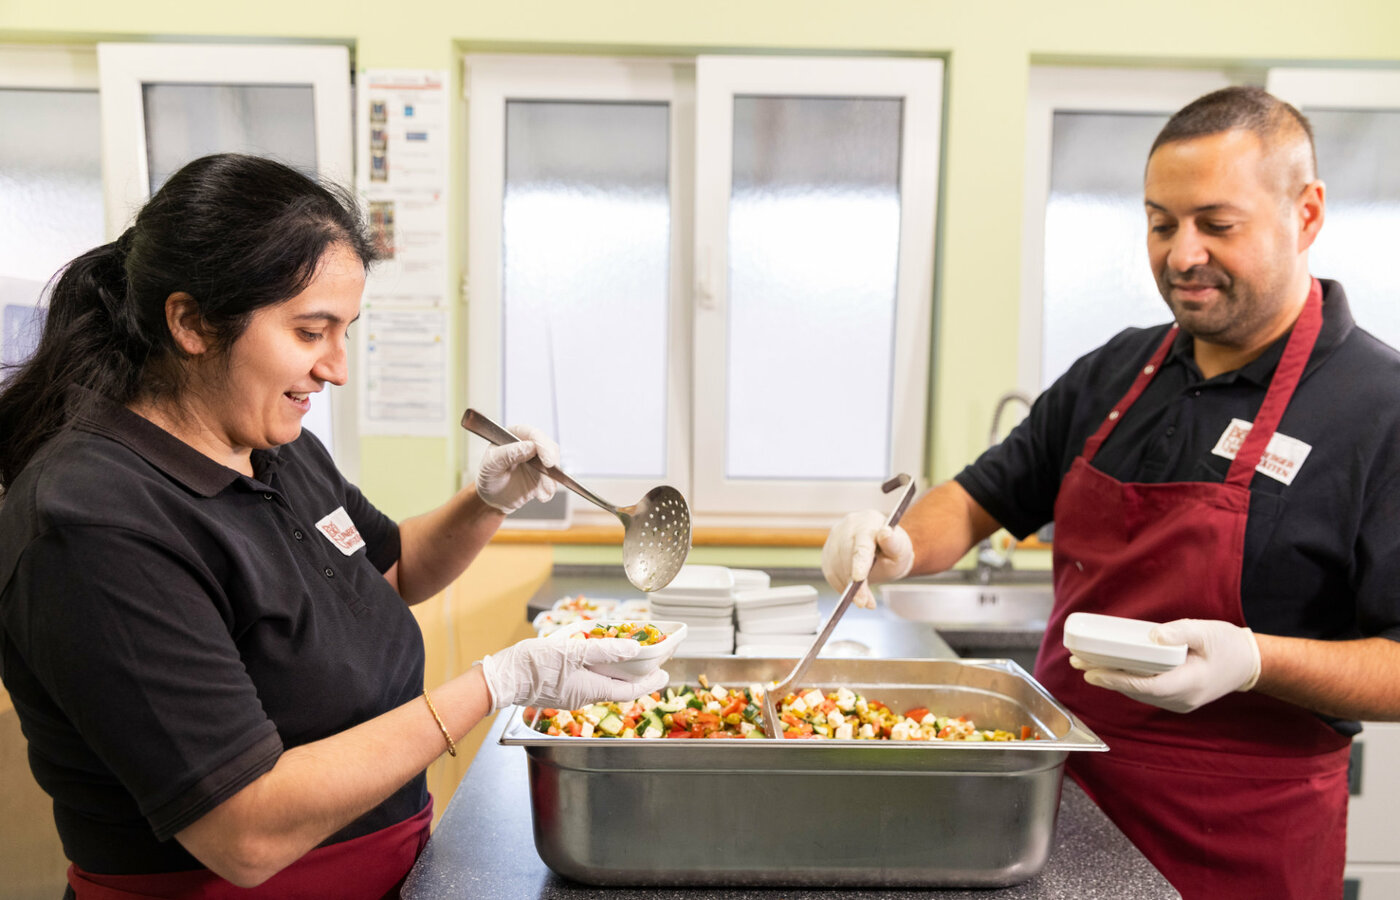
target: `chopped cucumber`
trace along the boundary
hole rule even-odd
[[[623,720],[616,715],[610,714],[599,723],[599,729],[609,735],[616,736],[623,731]]]

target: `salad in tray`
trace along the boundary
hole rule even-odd
[[[702,674],[698,687],[672,686],[632,701],[599,703],[575,710],[540,709],[526,708],[525,719],[535,730],[549,735],[604,738],[738,739],[767,737],[760,722],[763,687],[757,684],[735,689],[712,684]],[[814,689],[787,695],[778,706],[785,739],[815,739],[921,741],[1009,741],[1038,739],[1032,727],[1023,725],[1018,735],[1008,731],[978,729],[970,719],[937,715],[922,707],[898,714],[885,705],[843,687],[827,693]]]

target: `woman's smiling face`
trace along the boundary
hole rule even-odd
[[[310,395],[319,392],[327,384],[344,385],[348,378],[348,334],[350,325],[359,315],[366,271],[359,257],[344,244],[333,244],[324,254],[310,283],[301,293],[284,302],[257,310],[226,355],[204,360],[205,377],[196,377],[186,394],[179,437],[222,464],[248,473],[250,451],[286,444],[300,436],[303,418],[310,407]]]

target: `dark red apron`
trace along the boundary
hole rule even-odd
[[[92,874],[71,865],[67,876],[77,900],[145,900],[149,898],[196,900],[321,900],[330,896],[342,900],[380,900],[399,897],[399,889],[428,838],[433,807],[432,798],[419,813],[399,823],[361,837],[316,848],[257,887],[241,889],[208,870],[142,875],[118,875]]]
[[[1035,677],[1110,745],[1106,754],[1073,754],[1067,771],[1186,898],[1251,898],[1317,900],[1341,897],[1344,860],[1349,740],[1301,707],[1255,693],[1233,693],[1188,714],[1173,713],[1088,684],[1070,664],[1062,640],[1065,617],[1080,610],[1165,622],[1181,618],[1219,619],[1244,626],[1240,588],[1251,479],[1301,377],[1321,326],[1321,286],[1315,279],[1260,409],[1222,484],[1199,482],[1144,484],[1119,482],[1089,465],[1099,448],[1158,371],[1177,334],[1174,327],[1129,390],[1088,441],[1063,482],[1055,505],[1054,567],[1055,605],[1037,659]]]

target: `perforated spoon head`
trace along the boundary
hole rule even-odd
[[[625,529],[622,547],[624,568],[630,582],[639,589],[648,592],[661,589],[672,581],[686,560],[691,544],[691,518],[686,500],[677,489],[664,485],[652,489],[636,505],[619,510]]]

